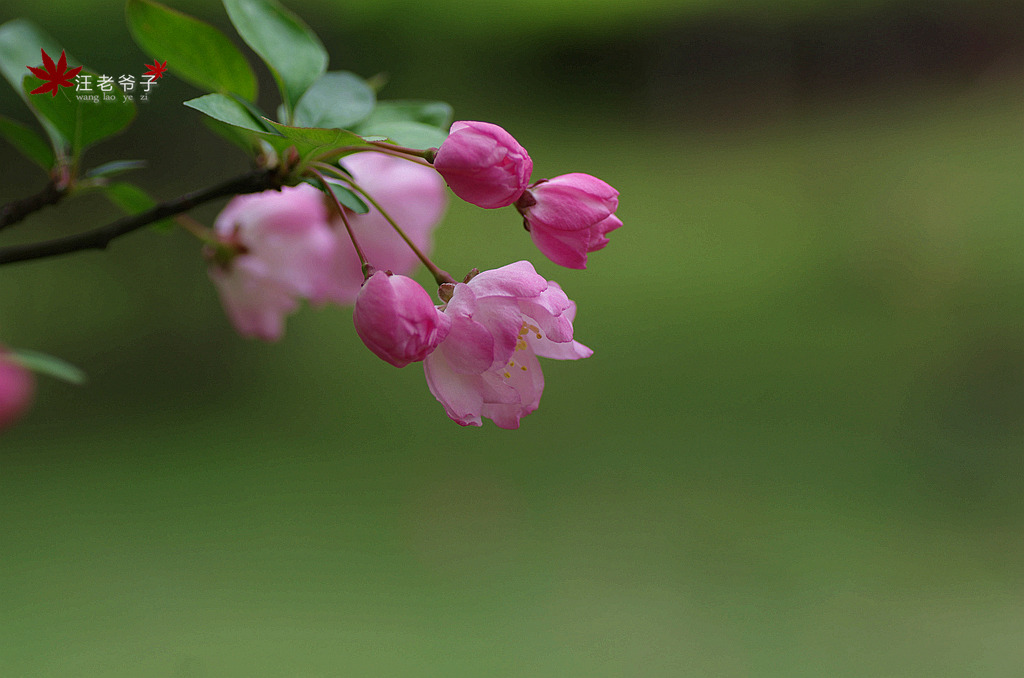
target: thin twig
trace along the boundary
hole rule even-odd
[[[282,183],[276,169],[258,169],[209,188],[189,193],[178,198],[158,205],[140,214],[128,216],[96,229],[65,237],[47,241],[0,248],[0,265],[17,262],[61,255],[89,249],[104,249],[113,240],[159,220],[170,217],[217,198],[280,188]]]
[[[9,203],[0,208],[0,230],[17,223],[21,221],[34,212],[38,211],[49,205],[53,205],[60,201],[67,193],[67,188],[58,187],[56,182],[50,180],[41,192]]]

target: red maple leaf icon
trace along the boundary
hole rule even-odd
[[[154,79],[160,79],[167,69],[166,60],[162,63],[155,59],[153,65],[146,64],[147,71],[143,76],[153,76]]]
[[[81,66],[68,70],[65,52],[62,50],[58,63],[54,63],[45,50],[41,49],[42,59],[46,70],[30,66],[26,67],[37,77],[45,81],[43,85],[31,91],[31,94],[45,93],[49,90],[55,98],[59,87],[72,87],[71,78],[75,77],[81,70]]]

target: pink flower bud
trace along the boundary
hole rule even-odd
[[[378,270],[365,282],[356,299],[353,318],[357,334],[371,351],[386,362],[400,368],[410,363],[423,360],[447,336],[452,320],[435,307],[428,293],[412,279],[401,275],[390,275]]]
[[[499,208],[513,204],[528,186],[533,163],[525,149],[507,132],[499,126],[485,122],[457,121],[451,126],[450,135],[441,145],[433,162],[434,167],[443,177],[455,194],[466,201],[483,208]]]
[[[587,268],[587,252],[595,252],[609,243],[605,235],[624,223],[613,214],[618,207],[618,192],[604,181],[588,174],[573,173],[541,180],[530,186],[516,203],[516,207],[522,215],[531,238],[544,255],[559,265],[568,268]]]
[[[537,182],[527,190],[517,202],[517,207],[524,217],[526,225],[534,242],[544,255],[557,264],[570,268],[585,269],[588,253],[601,249],[608,244],[607,233],[621,226],[622,222],[614,214],[618,206],[618,191],[605,182],[587,174],[573,173]]]
[[[21,365],[10,360],[0,348],[0,431],[10,426],[20,418],[28,408],[34,392],[34,381],[30,372]]]

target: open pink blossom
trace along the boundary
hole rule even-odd
[[[447,336],[452,320],[437,308],[429,295],[416,281],[401,275],[390,275],[378,270],[364,284],[357,297],[353,316],[356,332],[368,348],[381,359],[400,368],[412,362],[423,360]]]
[[[462,199],[483,208],[499,208],[513,204],[528,186],[533,166],[532,160],[524,148],[504,129],[491,123],[470,121],[457,121],[451,126],[450,134],[440,147],[433,161],[434,168],[442,175],[454,193]]]
[[[284,317],[295,311],[302,297],[316,303],[326,302],[335,288],[335,275],[338,268],[338,242],[328,222],[323,193],[306,183],[293,187],[234,198],[217,217],[214,228],[219,239],[240,252],[225,263],[213,262],[209,272],[220,294],[223,305],[236,330],[245,336],[277,341],[284,332]]]
[[[447,199],[443,181],[431,168],[389,155],[375,152],[363,152],[344,157],[342,165],[353,175],[355,180],[387,213],[426,255],[432,250],[432,232],[439,223],[446,207]],[[355,235],[369,262],[377,269],[405,275],[413,271],[420,261],[376,207],[368,204],[370,211],[360,215],[346,209],[346,215]],[[353,304],[364,280],[360,263],[346,231],[337,215],[333,213],[333,228],[339,243],[338,250],[339,261],[330,295],[331,300],[342,305]]]
[[[557,264],[573,269],[585,269],[588,253],[601,249],[610,243],[605,234],[623,225],[614,214],[618,206],[618,191],[605,182],[587,174],[573,173],[535,182],[519,199],[516,205],[534,242],[544,255]]]
[[[34,380],[30,371],[21,365],[11,360],[1,346],[0,349],[0,430],[6,429],[21,418],[30,405],[34,391]]]
[[[544,379],[537,356],[569,360],[589,357],[593,351],[573,339],[573,321],[576,308],[557,284],[546,280],[525,260],[496,269],[482,272],[467,283],[456,284],[444,311],[451,319],[451,328],[447,336],[424,361],[426,379],[431,392],[442,404],[450,418],[461,425],[481,426],[482,418],[490,418],[499,428],[518,429],[520,418],[538,408],[544,385]]]

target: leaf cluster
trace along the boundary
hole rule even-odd
[[[184,104],[206,115],[209,127],[255,156],[271,151],[280,156],[293,148],[300,158],[332,161],[382,139],[402,146],[423,149],[441,145],[451,121],[452,110],[446,103],[429,101],[378,101],[375,89],[366,79],[345,70],[328,71],[329,56],[321,40],[307,24],[274,0],[222,0],[228,17],[244,43],[263,61],[275,80],[281,100],[273,118],[259,108],[257,101],[257,78],[245,56],[226,35],[213,26],[151,0],[128,0],[126,11],[130,32],[140,47],[152,57],[167,62],[169,71],[207,93]]]
[[[275,0],[222,0],[227,15],[242,41],[263,61],[277,85],[281,101],[272,117],[257,104],[258,80],[249,60],[228,36],[210,24],[153,0],[126,0],[126,21],[133,39],[146,54],[167,65],[168,72],[206,93],[183,103],[204,115],[207,126],[249,153],[257,164],[272,166],[289,157],[295,182],[309,162],[332,162],[382,141],[422,150],[442,144],[453,113],[446,103],[431,101],[379,101],[374,85],[356,74],[344,70],[328,71],[329,57],[323,43],[306,23]],[[36,118],[42,133],[20,121],[0,115],[0,136],[47,173],[62,196],[100,189],[115,204],[132,214],[156,204],[140,187],[123,181],[110,182],[111,175],[142,166],[138,161],[119,161],[83,172],[81,165],[85,150],[126,129],[137,113],[133,101],[102,104],[81,100],[59,87],[56,96],[30,93],[42,82],[25,67],[40,63],[41,49],[51,56],[64,52],[59,43],[30,21],[19,18],[0,25],[0,72]],[[67,54],[69,66],[83,66],[71,54]],[[97,76],[84,65],[81,74]]]

